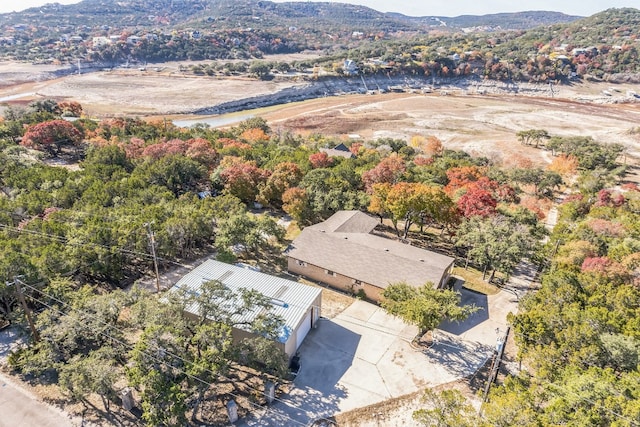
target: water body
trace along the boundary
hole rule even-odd
[[[9,101],[26,97],[30,97],[36,94],[33,92],[29,92],[27,93],[21,93],[3,97],[0,98],[0,102],[5,102]]]

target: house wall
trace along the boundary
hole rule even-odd
[[[295,354],[296,348],[296,333],[300,325],[299,324],[291,334],[287,342],[283,343],[276,341],[274,341],[278,348],[286,353],[290,360]],[[239,344],[242,340],[247,339],[251,339],[257,337],[257,335],[238,328],[232,327],[232,338],[234,344]],[[192,313],[186,312],[186,316],[194,321],[198,321],[200,318]],[[321,301],[317,301],[318,305]],[[315,325],[315,319],[313,324],[311,325]],[[319,295],[318,300],[321,299]]]
[[[335,272],[328,274],[327,270],[312,264],[299,262],[296,258],[288,257],[288,271],[292,273],[301,275],[310,279],[324,283],[330,286],[348,293],[357,294],[360,289],[364,291],[367,299],[376,302],[381,302],[383,298],[382,294],[384,289],[364,282],[356,283],[355,279]],[[446,270],[437,286],[439,288],[444,287],[453,270],[453,261]]]
[[[257,335],[243,330],[238,328],[232,328],[232,335],[234,344],[237,344],[241,342],[245,339],[252,339],[258,336]],[[277,341],[274,341],[276,345],[280,350],[285,351],[285,344]],[[289,355],[288,354],[289,358],[293,355]],[[291,341],[291,339],[288,340]]]
[[[364,282],[356,283],[355,279],[335,272],[330,273],[325,269],[309,263],[301,263],[296,259],[288,256],[288,271],[328,285],[344,292],[357,294],[360,289],[364,291],[368,300],[379,302],[382,298],[382,293],[384,290],[378,287]]]

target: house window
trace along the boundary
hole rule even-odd
[[[352,282],[354,285],[358,285],[358,286],[362,284],[363,283],[359,280],[355,279],[353,279]]]
[[[335,276],[336,275],[335,272],[334,272],[330,270],[325,270],[325,274],[332,276]]]
[[[296,262],[298,266],[305,267],[307,266],[307,263],[303,261],[299,260],[296,261]]]

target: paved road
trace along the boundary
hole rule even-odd
[[[0,373],[0,427],[70,427],[74,425],[68,418],[53,408],[39,401],[33,396],[13,383],[9,378]]]
[[[77,419],[71,420],[67,415],[53,407],[44,403],[22,386],[19,382],[0,372],[0,427],[67,427],[83,425],[81,420]],[[9,327],[0,330],[0,365],[5,365],[7,358],[11,351],[17,349],[25,339],[17,328]]]

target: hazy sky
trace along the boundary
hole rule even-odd
[[[571,0],[567,1],[549,0],[417,0],[349,0],[343,2],[355,4],[362,4],[383,12],[398,12],[413,16],[424,16],[428,15],[445,16],[456,16],[466,14],[472,14],[477,15],[502,12],[510,12],[532,10],[552,10],[574,15],[588,16],[611,7],[640,7],[640,2],[636,0]],[[51,0],[0,0],[0,13],[22,10],[52,2]],[[80,0],[60,0],[56,2],[64,4],[78,3]],[[286,0],[274,0],[280,2]]]

